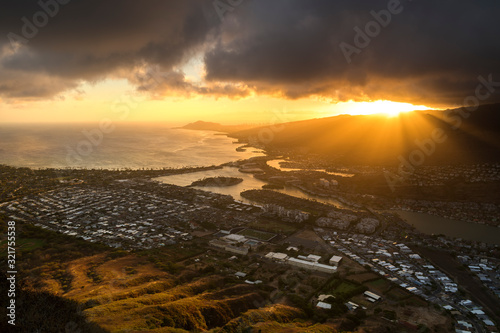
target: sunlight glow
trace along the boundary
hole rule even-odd
[[[395,102],[384,100],[377,100],[379,101],[367,102],[354,102],[350,101],[345,103],[342,107],[342,113],[353,115],[366,115],[379,114],[384,115],[388,117],[393,117],[397,116],[401,113],[414,111],[419,110],[428,110],[433,109],[426,106],[420,105],[414,105],[409,103],[405,103]]]

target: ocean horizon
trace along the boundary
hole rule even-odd
[[[239,152],[235,149],[242,144],[235,144],[233,139],[221,133],[210,131],[197,131],[174,128],[173,124],[130,123],[118,124],[73,123],[75,124],[0,124],[0,164],[18,167],[43,168],[55,168],[120,169],[127,168],[134,169],[151,168],[155,169],[191,167],[217,165],[227,162],[265,155],[257,149],[252,148]]]

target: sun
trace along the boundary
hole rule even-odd
[[[409,112],[417,110],[428,110],[432,108],[422,105],[415,105],[408,103],[395,102],[391,101],[383,100],[377,100],[379,101],[365,102],[355,102],[351,101],[344,103],[343,102],[342,113],[353,115],[371,115],[378,114],[383,115],[387,117],[395,117],[405,112]]]

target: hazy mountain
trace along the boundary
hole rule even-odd
[[[190,123],[186,125],[178,128],[182,129],[199,130],[203,130],[223,132],[227,133],[232,132],[244,130],[255,127],[255,125],[249,125],[245,124],[241,125],[223,125],[215,122],[195,121],[197,122]]]

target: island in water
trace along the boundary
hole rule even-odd
[[[204,186],[208,187],[217,186],[221,187],[230,186],[236,185],[242,182],[244,180],[242,178],[234,177],[224,177],[221,176],[217,177],[208,177],[194,181],[190,186],[189,184],[190,187],[195,186]]]

